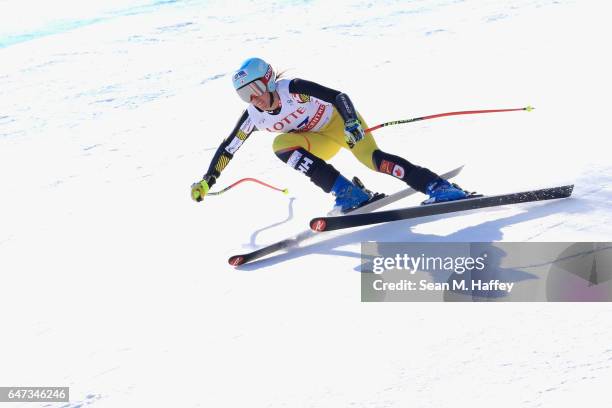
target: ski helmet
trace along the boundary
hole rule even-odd
[[[262,95],[266,92],[274,92],[276,89],[276,75],[270,65],[260,58],[248,58],[234,74],[232,78],[233,84],[236,91],[243,100],[250,103],[253,95],[258,96]]]

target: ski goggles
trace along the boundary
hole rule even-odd
[[[241,99],[247,103],[251,103],[252,98],[264,95],[267,91],[267,87],[265,83],[260,79],[257,80],[253,81],[238,89],[237,88],[237,92]]]

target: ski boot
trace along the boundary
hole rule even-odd
[[[353,183],[341,175],[339,175],[332,188],[332,193],[336,198],[334,207],[330,214],[330,215],[345,214],[366,204],[375,200],[377,200],[385,196],[384,194],[374,193],[366,189],[361,181],[356,177],[353,178]]]
[[[362,190],[371,197],[370,198],[367,202],[366,202],[357,207],[358,208],[364,205],[378,200],[387,196],[383,193],[373,192],[365,187],[365,186],[361,180],[355,176],[352,180],[353,184],[360,188]],[[351,209],[349,212],[352,211]]]
[[[448,181],[441,178],[437,178],[426,187],[426,192],[430,197],[422,202],[423,205],[444,202],[476,197],[477,195],[464,190],[456,184],[452,184]]]

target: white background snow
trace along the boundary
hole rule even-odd
[[[71,403],[12,405],[64,407],[180,406],[185,407],[435,407],[461,406],[536,407],[610,406],[612,400],[608,389],[612,376],[612,307],[608,304],[544,304],[360,303],[360,241],[609,241],[612,234],[612,166],[609,159],[610,39],[612,35],[605,1],[498,0],[466,1],[436,0],[359,2],[289,1],[266,2],[168,1],[4,1],[0,8],[0,385],[71,386]],[[487,194],[575,182],[573,199],[533,204],[351,230],[322,237],[308,246],[235,270],[227,264],[227,257],[305,230],[309,218],[328,212],[334,200],[277,159],[271,150],[272,134],[256,132],[239,151],[218,182],[216,190],[242,177],[256,177],[291,190],[289,197],[248,183],[196,205],[189,197],[189,185],[201,177],[221,140],[226,137],[245,106],[232,90],[230,75],[245,58],[256,55],[268,60],[278,69],[346,92],[370,124],[448,111],[536,106],[536,111],[445,118],[382,129],[374,133],[381,148],[439,172],[467,164],[457,183]],[[347,176],[357,175],[372,189],[391,193],[403,186],[398,180],[368,170],[343,151],[331,162]],[[417,204],[423,197],[414,196],[397,205]]]

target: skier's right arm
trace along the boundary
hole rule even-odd
[[[249,116],[247,111],[245,110],[228,137],[221,143],[212,159],[208,169],[202,180],[192,185],[191,192],[192,199],[196,201],[201,201],[215,183],[217,179],[233,157],[236,152],[255,129]]]

